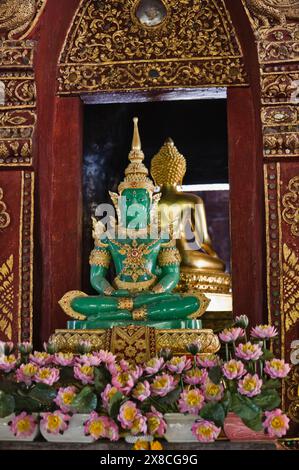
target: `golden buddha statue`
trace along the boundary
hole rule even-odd
[[[178,291],[198,290],[203,292],[210,298],[211,302],[208,311],[232,311],[231,290],[231,276],[225,272],[225,263],[221,260],[213,246],[208,230],[204,201],[197,195],[180,191],[178,187],[182,185],[186,170],[186,160],[177,149],[172,140],[168,139],[157,154],[153,158],[151,164],[151,175],[156,185],[160,187],[162,195],[159,205],[159,216],[162,232],[165,227],[170,227],[171,231],[175,232],[176,243],[182,260],[180,268],[180,281]],[[190,242],[191,233],[192,237]]]

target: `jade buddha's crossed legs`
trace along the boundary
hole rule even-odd
[[[74,310],[83,314],[91,319],[106,320],[126,320],[143,321],[145,320],[152,321],[180,319],[184,320],[199,309],[200,303],[196,297],[192,296],[182,296],[178,294],[140,294],[134,299],[127,298],[127,302],[131,303],[131,308],[120,307],[120,299],[112,297],[102,296],[78,297],[73,300],[71,305]]]

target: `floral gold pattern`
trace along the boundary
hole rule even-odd
[[[284,293],[283,300],[285,319],[286,332],[287,331],[294,326],[299,319],[299,262],[298,258],[292,250],[284,243],[283,250],[284,259],[283,268],[283,289]]]
[[[132,315],[132,319],[135,321],[146,321],[147,319],[147,308],[145,307],[140,307],[140,308],[133,310]]]
[[[74,331],[68,330],[58,330],[51,336],[50,341],[56,345],[59,351],[66,352],[75,352],[78,346],[81,341],[90,341],[93,350],[109,350],[119,358],[123,358],[138,363],[142,363],[150,358],[155,356],[161,349],[171,349],[175,355],[185,355],[188,351],[186,346],[195,341],[199,341],[201,345],[201,354],[213,354],[220,350],[220,343],[218,338],[210,329],[196,330],[161,330],[144,326],[135,326],[131,325],[126,327],[115,327],[107,330],[78,330]]]
[[[289,192],[284,195],[282,201],[284,208],[282,214],[283,219],[287,224],[291,225],[291,234],[297,237],[299,236],[299,175],[290,180],[288,187]]]
[[[32,29],[36,23],[46,4],[46,0],[2,0],[0,4],[0,31],[5,33],[10,38],[17,36],[23,33],[23,37],[27,35]]]
[[[85,320],[86,318],[85,316],[77,312],[72,309],[71,304],[72,300],[77,297],[85,297],[88,295],[83,292],[79,291],[71,291],[67,293],[66,293],[58,302],[60,306],[65,313],[72,318],[79,320]]]
[[[299,366],[294,366],[291,370],[289,377],[287,381],[287,395],[290,402],[288,413],[290,417],[295,423],[299,423],[299,396],[298,392],[299,382]]]
[[[13,269],[14,259],[12,254],[5,263],[0,266],[0,330],[7,340],[12,340],[12,324],[13,318],[14,296],[13,282],[14,278]]]
[[[7,213],[7,209],[6,205],[3,200],[3,190],[4,189],[0,188],[0,229],[4,229],[8,227],[10,223],[10,216],[8,212]]]
[[[182,8],[180,3],[172,0],[165,2],[167,13],[166,20],[154,27],[143,25],[134,13],[139,3],[134,0],[107,1],[99,6],[92,0],[87,0],[80,5],[60,57],[59,78],[59,92],[68,94],[98,91],[114,91],[155,88],[196,87],[202,85],[225,86],[246,84],[247,79],[244,67],[241,50],[228,13],[223,1],[214,1],[202,0],[200,5],[195,1],[188,2],[188,7]]]
[[[124,297],[122,297],[117,299],[118,301],[118,309],[122,310],[123,309],[128,310],[132,310],[134,305],[133,299]]]
[[[181,261],[181,257],[178,249],[176,248],[162,248],[159,254],[158,258],[158,262],[161,267],[169,265],[180,265]]]
[[[187,272],[181,269],[180,277],[180,281],[177,290],[181,292],[186,292],[190,290],[193,292],[198,291],[229,294],[231,290],[231,277],[229,274],[216,272],[203,273],[193,272],[195,273]]]
[[[103,250],[95,249],[91,252],[89,260],[90,265],[101,266],[107,268],[108,268],[110,264],[111,256],[108,250]]]

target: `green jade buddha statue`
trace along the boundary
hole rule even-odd
[[[118,220],[113,237],[107,235],[101,222],[94,219],[93,236],[95,245],[90,257],[91,272],[90,277],[92,286],[99,295],[90,296],[78,291],[68,292],[59,303],[66,313],[77,320],[68,322],[68,329],[102,329],[133,324],[152,326],[160,329],[201,328],[201,321],[197,319],[205,312],[208,303],[202,294],[177,294],[172,292],[178,284],[180,276],[180,255],[174,240],[161,238],[157,235],[153,238],[150,228],[161,194],[154,194],[154,185],[148,176],[148,171],[143,163],[144,157],[141,146],[138,128],[138,119],[134,117],[134,131],[132,149],[129,155],[130,164],[125,172],[125,179],[119,186],[119,194],[109,193],[117,211]],[[112,286],[106,278],[111,261],[114,263],[116,275]]]

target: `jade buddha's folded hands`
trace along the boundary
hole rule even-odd
[[[120,290],[116,290],[111,293],[111,296],[116,297],[130,297],[132,296],[130,292],[126,289],[118,289]]]

